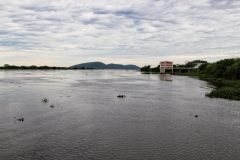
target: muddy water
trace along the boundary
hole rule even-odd
[[[84,70],[62,71],[56,70],[42,71],[19,70],[15,71],[0,71],[0,159],[238,159],[240,155],[240,102],[221,99],[210,99],[205,97],[205,93],[214,88],[206,82],[192,78],[179,76],[142,74],[137,71],[109,70]],[[40,102],[44,97],[50,101],[46,103]],[[18,121],[14,119],[24,117],[24,121]],[[125,98],[116,98],[124,93]],[[54,104],[54,108],[49,107]]]

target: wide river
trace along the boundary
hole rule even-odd
[[[205,97],[205,93],[211,91],[214,86],[196,78],[177,76],[153,74],[142,74],[138,71],[111,70],[0,70],[0,159],[69,159],[206,159],[240,159],[240,101],[231,101],[223,99],[210,99]],[[20,118],[24,117],[24,121],[18,121],[13,117]],[[126,95],[126,98],[118,98],[117,95]],[[49,102],[43,103],[42,98],[47,98]]]

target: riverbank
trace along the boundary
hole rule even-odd
[[[171,75],[188,76],[193,77],[197,77],[202,80],[210,82],[212,84],[218,88],[212,90],[211,92],[205,94],[210,98],[222,98],[232,100],[240,100],[240,80],[232,80],[221,78],[213,78],[203,73],[193,72],[189,72],[191,73],[174,73]]]

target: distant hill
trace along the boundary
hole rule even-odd
[[[87,62],[89,63],[84,63],[71,66],[68,68],[86,68],[101,69],[128,69],[137,70],[141,68],[135,65],[128,65],[116,64],[110,63],[112,64],[105,64],[101,62]]]

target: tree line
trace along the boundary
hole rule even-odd
[[[148,65],[143,67],[142,66],[141,71],[146,72],[160,72],[160,65],[156,66],[158,67],[151,68],[151,67],[152,66]]]
[[[37,66],[33,65],[29,66],[18,66],[6,64],[2,67],[0,67],[0,69],[91,69],[89,68],[83,68],[85,67],[79,68],[75,68],[63,67],[49,66],[45,66],[47,65],[43,66]]]
[[[202,65],[199,67],[199,71],[202,73],[207,74],[209,77],[214,78],[234,79],[240,79],[240,58],[232,58],[230,59],[225,59],[212,63],[210,63],[206,65]]]

